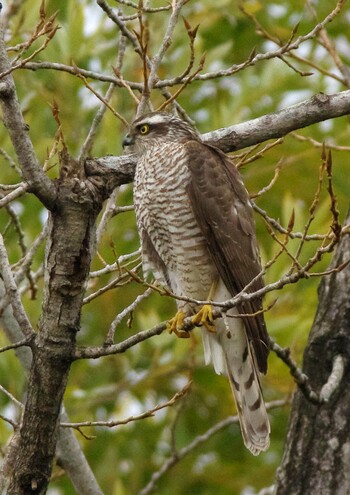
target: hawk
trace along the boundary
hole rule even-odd
[[[255,233],[255,227],[250,200],[239,173],[225,154],[215,147],[204,143],[196,129],[186,122],[169,113],[153,112],[137,118],[132,124],[123,141],[123,146],[136,153],[137,162],[134,186],[134,202],[138,229],[141,243],[143,267],[145,274],[152,272],[158,282],[166,286],[177,296],[209,302],[201,308],[194,302],[177,299],[178,312],[169,324],[169,329],[180,336],[188,334],[182,327],[185,315],[192,315],[194,324],[201,325],[206,365],[211,361],[217,374],[227,375],[236,403],[243,439],[247,448],[255,455],[268,448],[270,428],[260,386],[259,373],[266,373],[269,348],[261,298],[255,298],[248,302],[243,302],[220,318],[213,320],[210,302],[224,302],[242,291],[251,293],[263,287],[260,260]]]

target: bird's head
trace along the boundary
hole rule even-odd
[[[197,131],[188,123],[180,119],[169,113],[161,112],[153,112],[144,115],[136,119],[131,125],[127,134],[124,138],[122,143],[124,148],[128,146],[130,150],[139,154],[144,152],[153,146],[192,139],[199,140],[200,137]]]

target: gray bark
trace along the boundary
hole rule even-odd
[[[27,399],[19,432],[16,439],[16,449],[18,453],[12,464],[8,494],[45,493],[50,479],[52,462],[55,454],[58,431],[58,424],[63,394],[66,386],[75,345],[76,334],[80,326],[80,315],[85,284],[89,272],[91,253],[93,247],[95,218],[102,204],[102,197],[97,203],[84,182],[77,180],[75,166],[68,156],[64,156],[61,165],[64,175],[57,184],[57,196],[56,205],[51,214],[51,227],[46,251],[45,274],[45,286],[39,330],[31,346],[33,358],[29,374]]]
[[[314,404],[309,401],[300,390],[295,393],[283,461],[278,471],[275,491],[275,495],[304,495],[308,494],[327,495],[345,495],[350,493],[350,416],[349,412],[350,396],[349,380],[350,336],[350,263],[344,269],[323,278],[319,288],[319,303],[317,312],[304,354],[303,371],[309,378],[311,387],[319,392],[328,379],[335,356],[342,356],[345,363],[345,372],[340,384],[327,403]],[[338,246],[332,262],[332,268],[350,260],[350,235],[345,235]],[[347,219],[347,224],[350,220],[350,214]]]

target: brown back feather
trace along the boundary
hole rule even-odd
[[[207,241],[209,251],[220,275],[229,291],[234,296],[245,288],[253,279],[259,275],[261,268],[255,233],[255,227],[248,195],[238,171],[220,150],[197,141],[192,140],[185,144],[188,155],[188,166],[192,175],[192,180],[188,187],[188,193],[196,219]],[[267,372],[267,359],[269,351],[268,337],[263,312],[253,317],[243,318],[248,338],[253,348],[259,370],[263,373]],[[244,303],[238,306],[238,311],[242,314],[251,314],[262,310],[262,301],[260,297]],[[253,292],[263,287],[262,276],[258,278],[247,291]]]

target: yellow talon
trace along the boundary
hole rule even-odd
[[[216,331],[214,323],[214,320],[212,312],[212,306],[208,304],[205,304],[201,309],[192,319],[192,323],[198,326],[204,325],[206,329],[210,332],[215,333]]]
[[[189,332],[183,329],[183,325],[186,314],[183,311],[179,310],[172,319],[169,320],[166,328],[169,333],[169,334],[174,333],[175,333],[177,337],[182,338],[189,338],[190,336]]]

